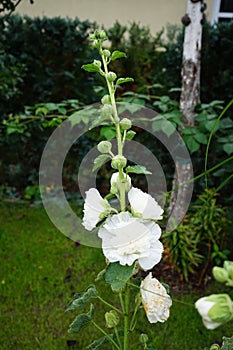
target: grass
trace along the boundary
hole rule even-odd
[[[90,327],[76,336],[68,334],[67,330],[69,325],[75,317],[75,313],[65,313],[65,307],[72,297],[73,293],[83,291],[89,284],[93,283],[98,272],[106,266],[101,250],[83,246],[77,246],[74,242],[69,240],[57,230],[49,220],[43,208],[36,208],[25,204],[1,203],[0,232],[0,242],[1,246],[0,257],[1,270],[0,274],[0,297],[1,305],[0,350],[51,350],[84,349],[93,340],[100,337],[100,332]],[[232,336],[232,322],[220,327],[213,331],[209,331],[204,328],[198,314],[193,305],[200,296],[207,295],[210,291],[206,290],[198,294],[196,292],[183,294],[173,299],[170,318],[163,324],[157,324],[150,327],[145,316],[144,310],[140,310],[140,317],[137,328],[139,333],[146,332],[159,350],[201,350],[208,349],[214,341],[221,341],[222,336]],[[111,290],[99,281],[97,287],[103,295],[106,300],[113,302]],[[104,314],[108,309],[97,303],[96,320],[104,324],[103,318]],[[223,286],[213,285],[211,292],[223,292]],[[132,349],[139,349],[137,345],[138,338],[131,338]]]

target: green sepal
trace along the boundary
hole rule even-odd
[[[110,160],[110,156],[107,154],[102,154],[98,156],[94,161],[94,165],[92,169],[92,171],[94,171],[101,167],[109,158]]]
[[[125,58],[127,57],[125,53],[117,50],[115,52],[114,50],[111,56],[110,60],[113,61],[120,58]]]
[[[66,309],[66,311],[78,310],[85,306],[88,303],[94,298],[96,298],[98,295],[98,291],[97,291],[95,286],[93,285],[89,285],[85,291],[85,292],[75,294],[74,296],[74,300],[69,303]]]
[[[78,333],[81,330],[88,325],[93,318],[94,311],[94,307],[92,303],[90,306],[90,310],[88,313],[84,313],[77,316],[74,321],[70,324],[70,328],[69,328],[68,332],[72,334],[74,333]]]
[[[93,63],[89,63],[91,64],[86,64],[81,67],[83,69],[88,72],[100,72],[101,70],[101,68],[97,65]]]
[[[117,79],[116,84],[118,85],[129,82],[133,82],[135,80],[132,78],[128,77],[126,78],[121,78]]]
[[[126,171],[126,173],[131,173],[142,174],[146,175],[147,174],[152,174],[151,172],[146,169],[146,167],[139,165],[135,165],[133,166],[129,166],[125,169]]]
[[[137,133],[132,130],[128,130],[130,131],[127,131],[126,135],[126,139],[128,140],[132,140],[136,134]]]
[[[119,264],[119,262],[115,262],[109,264],[106,269],[105,277],[105,281],[110,284],[112,289],[114,292],[118,292],[123,288],[124,288],[128,280],[133,276],[135,269],[135,263],[130,266],[126,265],[124,266]]]

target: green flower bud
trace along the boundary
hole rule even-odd
[[[110,104],[111,100],[109,95],[104,95],[101,100],[101,103],[104,104]]]
[[[119,172],[117,172],[112,175],[110,183],[111,183],[110,193],[111,192],[113,194],[117,194],[120,190],[121,186],[124,185],[125,191],[128,193],[131,187],[131,179],[128,174],[124,174],[124,179],[122,180],[120,180],[119,176]]]
[[[233,303],[231,299],[228,294],[215,294],[208,296],[205,301],[213,302],[214,303],[212,307],[209,310],[207,314],[210,319],[214,322],[220,323],[221,324],[230,321],[233,317]]]
[[[216,280],[217,281],[221,283],[227,282],[228,278],[228,272],[223,268],[215,266],[212,270],[213,275]]]
[[[93,33],[89,35],[89,39],[92,41],[97,40],[97,41],[101,40],[99,41],[103,41],[107,40],[107,36],[104,30],[95,30],[94,33]]]
[[[114,82],[116,80],[117,76],[114,72],[108,72],[106,78],[107,76],[107,80],[110,82]]]
[[[104,117],[110,117],[113,113],[113,108],[111,104],[104,104],[101,109],[101,115]]]
[[[224,265],[224,269],[227,271],[229,278],[233,280],[233,262],[231,261],[225,261],[223,267]]]
[[[105,49],[104,48],[103,52],[102,52],[105,58],[109,58],[111,54],[111,52],[109,50]]]
[[[126,118],[124,118],[120,121],[120,125],[123,130],[128,130],[132,127],[132,123],[130,119]]]
[[[142,344],[146,344],[147,343],[149,339],[147,335],[147,334],[142,333],[142,335],[141,333],[139,339]]]
[[[109,153],[111,151],[112,145],[109,141],[101,141],[97,146],[98,151],[101,153]]]
[[[108,39],[105,31],[103,30],[97,30],[95,31],[96,35],[96,38],[102,40],[100,41],[104,41]]]
[[[99,67],[100,69],[101,67],[101,61],[97,60],[94,60],[93,64],[94,62],[94,66],[95,65]]]
[[[113,169],[118,169],[123,168],[125,167],[127,163],[127,159],[123,156],[119,155],[116,155],[112,160],[111,165]]]
[[[219,345],[217,344],[213,344],[210,348],[210,350],[220,350],[221,349]]]
[[[114,310],[109,311],[111,312],[106,312],[105,315],[106,324],[108,328],[113,328],[117,326],[120,320],[119,314]]]

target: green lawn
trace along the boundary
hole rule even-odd
[[[0,350],[51,350],[84,349],[91,341],[100,336],[100,332],[89,326],[84,332],[76,336],[67,333],[68,327],[76,313],[65,313],[65,308],[73,293],[83,291],[89,284],[93,283],[98,272],[105,267],[105,260],[100,250],[83,246],[76,246],[74,242],[69,240],[56,229],[50,221],[42,207],[38,208],[23,204],[1,203],[0,228],[0,242],[1,246],[0,259],[1,268],[0,285],[1,316],[0,343]],[[141,311],[137,329],[139,333],[146,332],[159,350],[203,350],[215,341],[221,341],[222,336],[233,336],[232,322],[213,331],[207,331],[203,326],[200,318],[193,305],[194,301],[204,294],[209,294],[208,289],[199,293],[195,291],[173,298],[173,304],[170,318],[166,323],[149,326],[143,310]],[[111,290],[102,282],[98,282],[97,287],[106,299],[113,302]],[[104,312],[109,311],[97,303],[96,310],[96,318],[102,321]],[[211,292],[224,292],[223,285],[210,285]],[[132,349],[139,349],[136,338],[131,340]],[[109,347],[102,347],[103,350]]]

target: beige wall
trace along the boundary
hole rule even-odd
[[[35,0],[34,4],[30,5],[29,0],[22,0],[21,4],[17,7],[17,12],[22,15],[26,14],[30,16],[41,16],[53,17],[57,16],[64,17],[77,17],[81,20],[86,20],[95,21],[100,25],[104,25],[107,29],[117,20],[122,24],[129,24],[135,21],[143,25],[149,26],[151,30],[154,34],[167,25],[167,23],[176,24],[180,24],[180,18],[186,13],[186,8],[187,0]],[[206,12],[209,21],[211,20],[212,6],[213,0],[206,0],[208,8]]]

